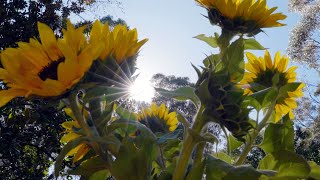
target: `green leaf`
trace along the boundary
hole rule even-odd
[[[261,109],[261,107],[265,107],[274,100],[277,96],[277,90],[274,88],[270,87],[254,93],[250,95],[249,95],[247,99],[253,103],[257,103],[258,102],[260,105],[259,107],[257,104],[253,104],[255,108],[260,107],[259,109]],[[256,102],[250,99],[251,98],[255,99],[257,102]]]
[[[169,140],[177,139],[180,135],[181,136],[182,133],[183,135],[183,129],[176,129],[176,130],[170,133],[165,134],[158,138],[157,141],[158,144],[162,144],[168,141]]]
[[[205,42],[209,45],[214,48],[217,48],[218,46],[218,39],[215,37],[210,37],[212,36],[208,37],[203,34],[201,34],[194,37],[195,38]]]
[[[139,122],[140,121],[128,120],[124,120],[120,119],[120,120],[113,121],[107,128],[108,133],[109,132],[112,132],[117,129],[119,128],[123,128],[126,129],[130,127],[136,128],[140,130],[142,134],[144,134],[149,137],[151,138],[152,137],[155,141],[157,137],[155,136],[151,130],[144,125]]]
[[[105,86],[101,85],[97,85],[92,88],[87,90],[87,91],[84,97],[84,103],[87,103],[91,101],[99,101],[104,100],[109,103],[111,103],[123,97],[126,97],[128,93],[128,91],[127,89],[113,86],[114,87]]]
[[[137,147],[132,141],[128,140],[124,140],[117,156],[115,160],[112,164],[111,169],[112,175],[117,179],[128,179],[129,176],[131,180],[150,179],[152,167],[152,163],[156,158],[158,154],[159,150],[156,145],[152,138],[145,138],[143,143],[141,147]]]
[[[209,180],[232,180],[237,179],[254,180],[258,180],[261,175],[272,176],[276,173],[272,171],[263,171],[254,169],[253,167],[249,165],[233,166],[219,159],[217,159],[211,156],[207,156],[206,163],[206,179]]]
[[[305,178],[309,175],[310,171],[310,168],[306,160],[302,157],[298,155],[293,152],[285,150],[281,150],[283,151],[279,151],[267,154],[264,158],[260,161],[258,169],[269,170],[274,170],[279,172],[275,176],[284,179],[300,179]]]
[[[279,96],[286,96],[288,92],[292,92],[296,90],[302,83],[296,82],[292,82],[294,83],[288,83],[280,88],[279,92]]]
[[[160,88],[155,88],[156,91],[163,96],[170,98],[175,98],[176,100],[180,100],[184,101],[187,100],[191,100],[198,109],[200,102],[200,101],[196,94],[195,93],[195,89],[191,87],[181,87],[172,91],[167,90]]]
[[[239,38],[239,39],[232,43],[227,49],[222,59],[222,63],[224,64],[233,80],[238,81],[239,81],[243,78],[244,72],[244,43],[243,38]]]
[[[233,151],[235,150],[243,144],[243,142],[238,141],[235,137],[230,134],[228,137],[229,138],[230,146],[230,150]]]
[[[225,162],[229,164],[232,164],[232,158],[230,156],[223,152],[218,152],[216,153],[211,154],[214,156],[214,157],[224,161]]]
[[[311,171],[309,175],[309,177],[314,179],[317,180],[315,179],[320,179],[320,166],[316,164],[316,163],[312,161],[308,161],[308,163],[311,169]]]
[[[258,42],[253,38],[249,38],[251,39],[244,39],[244,49],[247,50],[264,50],[267,48],[265,48]]]
[[[134,112],[131,112],[126,109],[125,109],[121,106],[117,106],[115,110],[116,110],[117,114],[119,115],[121,119],[130,120],[137,120],[136,116]]]
[[[194,65],[191,63],[192,66],[195,70],[198,76],[198,78],[200,78],[202,74],[200,70]]]
[[[83,143],[88,141],[86,137],[79,137],[67,143],[62,149],[60,153],[56,159],[56,161],[54,167],[54,174],[56,178],[59,176],[59,171],[61,170],[62,164],[63,161],[65,157],[68,153],[70,151],[79,145]]]
[[[110,176],[111,176],[110,172],[107,170],[103,170],[99,171],[90,176],[89,180],[99,180],[106,179]]]
[[[210,67],[210,65],[213,65],[217,70],[218,68],[218,64],[222,64],[219,62],[221,61],[220,56],[219,54],[213,54],[209,56],[207,56],[203,61],[203,65],[204,63],[205,67]],[[220,68],[222,67],[220,66],[219,66]]]
[[[284,122],[280,124],[281,123],[275,124],[269,124],[264,133],[264,138],[262,143],[260,146],[266,153],[270,153],[282,150],[285,150],[294,152],[294,135],[293,122],[288,118],[284,118]]]
[[[94,174],[94,173],[99,171],[108,169],[107,163],[102,159],[100,157],[96,156],[97,157],[93,157],[81,163],[81,165],[79,166],[74,170],[69,171],[69,174],[74,175],[79,175],[87,177],[89,177]]]

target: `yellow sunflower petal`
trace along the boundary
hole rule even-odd
[[[64,143],[68,143],[68,142],[73,140],[81,136],[81,135],[71,132],[70,132],[66,134],[61,138],[61,140],[60,141]]]
[[[41,41],[41,42],[44,47],[44,48],[48,54],[48,55],[52,61],[53,60],[59,59],[61,53],[57,45],[57,41],[55,36],[54,33],[50,27],[45,24],[38,22],[38,26],[39,34]]]
[[[73,163],[74,163],[82,159],[90,150],[89,146],[86,144],[82,144],[81,146],[75,154],[74,158],[73,159]]]
[[[28,93],[26,90],[22,89],[19,89],[11,88],[7,90],[1,90],[0,93],[0,107],[1,107],[5,105],[14,98],[17,97],[22,96],[26,96],[27,92]]]

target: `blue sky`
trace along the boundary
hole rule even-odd
[[[206,11],[202,8],[193,0],[122,0],[122,9],[118,9],[115,5],[106,9],[101,7],[90,9],[90,12],[82,16],[86,19],[90,19],[102,17],[105,12],[117,18],[123,18],[131,28],[137,28],[140,39],[147,38],[150,40],[142,47],[138,61],[138,67],[143,76],[151,77],[152,74],[159,73],[163,73],[167,75],[186,76],[190,77],[192,81],[196,81],[196,75],[190,63],[200,66],[204,58],[217,50],[211,48],[203,42],[192,37],[200,34],[211,35],[215,32],[220,32],[219,28],[212,26],[209,22],[202,14],[206,15]],[[287,8],[288,0],[275,1],[269,0],[267,3],[269,7],[278,6],[277,12],[282,12],[289,17],[283,21],[287,26],[276,28],[268,28],[264,29],[265,33],[259,33],[256,37],[263,46],[269,49],[270,53],[274,55],[275,51],[279,51],[285,55],[289,39],[289,34],[291,29],[298,20],[298,16],[288,12]],[[305,68],[299,68],[298,77],[306,77],[311,74],[306,73]],[[263,55],[265,51],[253,51],[257,55]]]

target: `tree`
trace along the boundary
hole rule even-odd
[[[289,55],[291,58],[300,62],[306,62],[310,67],[315,68],[319,68],[319,63],[318,61],[320,56],[319,52],[320,46],[319,35],[320,15],[320,0],[289,0],[289,9],[292,11],[297,13],[301,15],[301,19],[293,29],[291,33],[289,45],[288,50]]]
[[[56,102],[54,103],[47,100],[36,100],[38,99],[27,100],[21,99],[17,98],[0,109],[0,179],[42,179],[48,175],[48,169],[55,160],[61,149],[60,139],[63,131],[61,123],[65,122],[68,118]],[[12,1],[0,0],[0,50],[9,47],[16,47],[18,41],[23,41],[27,42],[30,38],[38,36],[37,23],[39,21],[47,24],[59,34],[64,26],[65,20],[71,13],[78,14],[84,11],[85,6],[81,0],[73,0],[66,4],[61,0],[46,0],[34,1],[16,0]],[[124,20],[113,20],[112,16],[107,16],[104,20],[110,22],[109,24],[113,25]],[[1,83],[1,89],[6,89],[5,84]],[[66,163],[67,166],[71,167],[71,163]],[[52,176],[47,177],[52,179]]]

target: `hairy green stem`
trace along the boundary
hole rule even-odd
[[[201,142],[196,146],[195,153],[195,158],[193,163],[193,167],[197,167],[200,166],[201,163],[203,158],[203,152],[205,148],[206,142]]]
[[[173,180],[183,180],[185,177],[186,169],[191,155],[193,151],[195,145],[198,143],[191,134],[187,131],[186,130],[187,135],[185,139],[183,140],[183,144],[178,161],[176,167],[176,168],[173,174]],[[200,133],[202,129],[204,124],[202,116],[203,106],[201,106],[201,107],[197,113],[197,115],[194,123],[192,127],[192,130],[197,133]]]
[[[269,107],[267,112],[262,121],[259,123],[257,127],[253,132],[250,139],[245,145],[244,149],[241,154],[237,161],[236,160],[235,165],[240,165],[244,163],[245,159],[246,159],[248,154],[251,150],[256,139],[260,131],[267,125],[267,121],[268,121],[274,109],[274,108],[276,101],[274,101]]]

